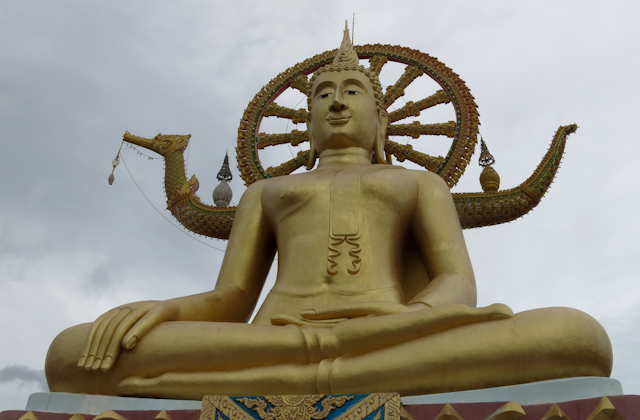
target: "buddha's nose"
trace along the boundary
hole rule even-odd
[[[334,95],[334,99],[330,106],[330,110],[335,112],[336,111],[341,111],[347,109],[347,104],[344,100],[343,94],[339,92],[335,92],[337,93]]]

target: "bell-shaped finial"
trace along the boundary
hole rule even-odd
[[[500,176],[491,165],[495,164],[495,160],[489,151],[484,141],[481,136],[481,153],[479,159],[479,165],[484,168],[480,176],[480,182],[484,192],[494,192],[498,191],[500,183]]]
[[[228,152],[227,152],[224,159],[223,164],[221,169],[217,175],[217,179],[220,181],[224,181],[222,180],[228,181],[232,180],[232,176],[229,165]]]
[[[228,184],[228,181],[232,180],[232,175],[229,166],[228,152],[227,152],[224,159],[223,164],[221,169],[217,175],[217,179],[221,182],[214,190],[213,193],[213,197],[214,203],[216,207],[227,207],[231,201],[233,194],[231,188]]]
[[[479,165],[483,167],[486,167],[495,163],[495,159],[494,158],[489,151],[487,146],[482,137],[481,135],[481,153],[479,159]]]
[[[343,39],[340,47],[335,58],[334,59],[333,64],[346,63],[358,65],[359,61],[357,54],[351,42],[349,34],[348,23],[349,22],[345,21],[345,27]]]

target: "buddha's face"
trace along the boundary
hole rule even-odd
[[[345,70],[343,71],[329,71],[321,74],[316,78],[312,87],[312,94],[310,104],[311,110],[308,124],[308,129],[312,136],[317,153],[321,154],[324,150],[352,147],[359,147],[369,151],[373,150],[376,139],[376,133],[384,132],[377,130],[386,128],[386,119],[383,123],[381,113],[376,106],[373,85],[367,76],[358,70]]]

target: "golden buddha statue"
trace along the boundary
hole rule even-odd
[[[389,116],[382,104],[382,90],[376,74],[361,66],[346,33],[335,61],[317,70],[310,82],[308,130],[311,144],[309,170],[319,157],[318,167],[309,172],[258,181],[249,186],[239,204],[218,280],[214,291],[165,301],[135,302],[115,308],[91,323],[73,327],[58,335],[47,354],[46,371],[51,391],[187,399],[199,399],[208,394],[241,395],[395,392],[406,395],[465,390],[579,376],[609,376],[613,357],[607,334],[595,320],[580,311],[566,308],[549,308],[513,314],[507,306],[498,304],[476,309],[476,285],[459,220],[448,185],[438,175],[385,164],[382,156]],[[248,324],[277,250],[279,254],[277,280],[252,323]]]

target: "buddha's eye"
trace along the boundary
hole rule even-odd
[[[331,95],[331,93],[325,93],[320,95],[319,94],[318,98],[323,99],[324,99]]]
[[[355,90],[346,90],[345,93],[349,95],[359,95],[363,93]]]

